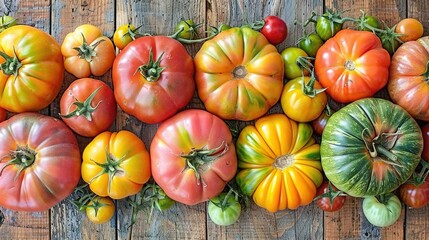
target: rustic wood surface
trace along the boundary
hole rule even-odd
[[[73,195],[48,211],[31,213],[11,211],[0,207],[4,220],[0,227],[0,239],[156,239],[390,239],[429,239],[429,206],[419,210],[403,208],[400,220],[392,226],[385,228],[374,227],[364,218],[361,207],[361,199],[349,199],[343,209],[334,213],[323,213],[314,203],[296,210],[270,213],[253,204],[242,215],[236,224],[226,227],[217,226],[208,217],[204,203],[193,206],[177,204],[167,211],[162,213],[154,211],[149,218],[149,212],[140,212],[136,224],[130,228],[131,208],[125,201],[116,201],[117,209],[115,216],[110,222],[100,225],[93,224],[69,202]],[[294,26],[294,21],[305,21],[313,11],[320,13],[329,8],[340,10],[347,10],[344,15],[355,17],[363,10],[385,22],[389,26],[393,26],[400,18],[411,17],[418,18],[425,25],[425,36],[429,31],[429,5],[427,0],[246,0],[175,0],[4,0],[0,5],[0,14],[7,12],[16,17],[20,23],[35,26],[53,35],[60,44],[67,33],[72,31],[80,24],[89,23],[100,27],[106,36],[112,36],[116,27],[129,22],[137,26],[142,25],[142,31],[153,34],[166,35],[173,33],[175,24],[182,18],[191,18],[205,26],[217,26],[223,23],[238,26],[261,19],[268,15],[276,15],[288,22],[289,34],[287,41],[277,46],[279,51],[296,43],[303,33],[301,28]],[[130,130],[139,136],[148,147],[158,125],[144,124],[118,109],[118,115],[112,131],[124,129]],[[57,117],[59,112],[59,96],[56,101],[48,108],[40,112]],[[204,108],[196,94],[187,108]],[[60,95],[75,78],[66,72],[65,82]],[[186,46],[191,55],[195,55],[201,44],[195,44]],[[77,136],[82,150],[91,139]],[[111,71],[99,78],[111,85]],[[278,112],[282,109],[275,105],[269,112]],[[387,97],[386,91],[377,94],[382,97]]]

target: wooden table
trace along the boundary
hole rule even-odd
[[[403,208],[402,214],[398,222],[387,228],[374,227],[362,216],[361,199],[349,199],[343,209],[334,213],[324,213],[314,204],[291,211],[282,211],[272,214],[252,204],[242,215],[237,224],[227,227],[216,226],[208,217],[205,203],[192,206],[177,204],[167,211],[162,213],[154,211],[149,222],[149,212],[139,212],[137,224],[129,228],[131,212],[130,206],[124,201],[117,201],[117,213],[111,221],[102,225],[94,225],[70,203],[71,196],[48,211],[31,213],[12,211],[0,208],[5,216],[4,222],[0,227],[0,239],[177,239],[390,239],[429,239],[429,207],[417,210]],[[43,0],[4,0],[0,7],[0,14],[10,10],[10,15],[17,17],[20,23],[34,26],[50,33],[61,43],[65,36],[80,24],[89,23],[100,27],[107,36],[112,36],[116,27],[128,22],[142,26],[141,30],[152,34],[167,35],[173,33],[175,24],[183,17],[193,19],[204,26],[217,26],[222,23],[238,26],[261,19],[268,15],[277,15],[287,21],[289,29],[288,40],[278,46],[279,52],[288,46],[294,45],[303,34],[301,29],[293,25],[294,20],[305,21],[312,12],[321,13],[327,8],[334,8],[338,10],[349,10],[342,15],[357,17],[362,9],[384,21],[388,26],[392,26],[402,18],[413,17],[422,21],[425,27],[425,36],[429,30],[429,5],[426,0],[348,0],[344,1],[328,0],[245,0],[209,0],[205,1],[195,0],[160,0],[156,1],[144,0],[59,0],[55,1]],[[122,129],[130,130],[140,136],[148,147],[158,125],[145,124],[128,115],[119,109],[115,124],[111,128],[112,132]],[[54,103],[40,112],[58,117],[59,107],[59,96]],[[196,95],[187,108],[203,108]],[[66,73],[65,83],[60,94],[64,91],[67,85],[75,79],[71,74]],[[199,50],[200,44],[186,46],[189,52],[193,55]],[[78,136],[81,150],[91,139]],[[111,71],[99,78],[111,84]],[[280,107],[276,106],[269,112],[280,112]],[[380,96],[387,96],[382,90]]]

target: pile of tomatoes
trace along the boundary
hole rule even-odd
[[[188,19],[183,19],[176,25],[176,32],[169,36],[153,36],[142,33],[140,27],[129,24],[118,27],[111,40],[96,26],[85,24],[66,35],[61,45],[45,32],[29,26],[17,25],[13,18],[3,16],[0,37],[1,70],[0,75],[0,184],[0,206],[19,211],[39,211],[48,209],[64,199],[74,191],[78,197],[74,202],[94,223],[108,222],[115,212],[114,200],[133,198],[132,205],[137,211],[146,206],[160,210],[168,209],[175,201],[189,206],[208,201],[208,213],[213,222],[220,225],[229,225],[238,221],[243,205],[247,205],[250,197],[259,206],[273,212],[305,206],[314,201],[325,211],[336,211],[342,207],[347,197],[364,197],[363,210],[369,221],[376,226],[388,226],[396,221],[401,211],[401,203],[394,191],[398,191],[401,201],[415,209],[429,203],[428,162],[429,126],[419,127],[429,120],[426,84],[419,86],[428,79],[429,40],[423,36],[423,26],[415,19],[403,19],[393,28],[380,28],[376,18],[363,13],[358,19],[344,17],[330,10],[320,15],[314,14],[302,25],[304,34],[297,45],[280,50],[275,47],[287,38],[288,26],[281,18],[274,16],[244,26],[234,27],[223,24],[218,27],[211,27],[206,37],[198,38],[199,25]],[[125,112],[146,124],[160,124],[149,147],[138,136],[128,130],[108,131],[115,119],[118,106]],[[76,77],[60,97],[60,116],[56,118],[36,113],[51,104],[61,91],[65,70]],[[204,109],[185,109],[196,92],[204,105]],[[182,44],[197,43],[204,43],[193,58]],[[393,102],[372,97],[386,86]],[[91,138],[81,154],[75,134]],[[94,78],[106,74],[111,68],[112,86]],[[233,131],[230,122],[249,121],[243,129]],[[267,113],[278,102],[284,113]],[[345,107],[331,110],[328,99]],[[307,35],[306,27],[314,22],[315,31]],[[352,29],[343,29],[343,23],[352,22]],[[8,111],[12,116],[6,120]]]

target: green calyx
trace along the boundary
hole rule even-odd
[[[5,75],[13,75],[16,77],[18,73],[18,71],[22,65],[17,56],[16,57],[16,53],[14,50],[14,56],[12,57],[3,52],[0,52],[0,56],[7,61],[3,62],[5,63],[0,64],[1,69]]]
[[[153,58],[153,53],[151,48],[149,51],[149,62],[145,65],[139,66],[138,70],[145,79],[150,82],[154,82],[158,80],[161,75],[162,71],[166,68],[160,66],[160,63],[162,59],[164,52],[163,52],[155,62]]]
[[[94,99],[94,98],[98,92],[103,86],[100,86],[89,96],[88,97],[85,101],[81,102],[76,98],[74,97],[75,102],[72,103],[69,107],[69,108],[74,105],[75,107],[76,105],[76,109],[69,113],[65,115],[59,115],[63,118],[69,118],[73,117],[84,116],[88,121],[92,121],[92,114],[98,107],[101,102],[100,100],[93,108],[91,105]]]
[[[3,172],[5,168],[11,165],[15,165],[19,168],[15,176],[15,179],[17,179],[21,172],[28,167],[29,167],[33,164],[36,159],[36,157],[37,153],[33,150],[31,149],[27,146],[18,146],[18,148],[2,158],[1,160],[8,157],[11,159],[0,169],[0,177]]]
[[[92,44],[88,44],[86,41],[85,36],[82,34],[83,41],[81,45],[78,47],[72,48],[78,52],[78,54],[79,58],[84,59],[88,62],[91,62],[93,57],[97,56],[96,55],[95,49],[100,43],[104,41],[104,39],[98,41]]]

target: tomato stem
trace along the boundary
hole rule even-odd
[[[22,65],[18,58],[14,48],[14,57],[10,57],[10,56],[3,52],[0,52],[0,56],[6,60],[4,63],[0,64],[1,68],[1,69],[5,75],[13,75],[16,77],[19,69]]]
[[[165,68],[166,67],[160,67],[160,63],[162,59],[164,52],[162,52],[156,61],[157,62],[154,62],[152,49],[150,49],[149,52],[149,62],[145,65],[139,66],[138,70],[146,80],[150,82],[154,82],[158,80],[159,79],[162,72]]]
[[[84,102],[80,102],[76,97],[73,97],[75,101],[71,104],[70,105],[68,111],[69,113],[65,115],[59,114],[63,118],[68,118],[80,116],[84,116],[88,121],[92,121],[92,113],[97,109],[99,105],[102,101],[100,100],[93,108],[91,105],[97,93],[103,86],[99,86],[94,92],[92,92]],[[73,105],[77,108],[71,112],[70,113],[70,109]]]
[[[82,44],[78,47],[72,48],[78,52],[78,54],[79,58],[84,59],[88,62],[91,62],[93,57],[97,56],[96,55],[95,48],[102,42],[106,40],[102,39],[94,43],[89,45],[86,41],[86,39],[82,32],[82,40],[83,38]]]
[[[33,150],[31,149],[27,146],[18,146],[16,150],[12,151],[11,153],[7,155],[2,157],[1,161],[5,158],[9,157],[10,159],[0,170],[0,177],[7,166],[14,165],[18,166],[18,171],[17,171],[14,179],[16,180],[22,171],[33,164],[36,159],[36,157],[37,153]]]

